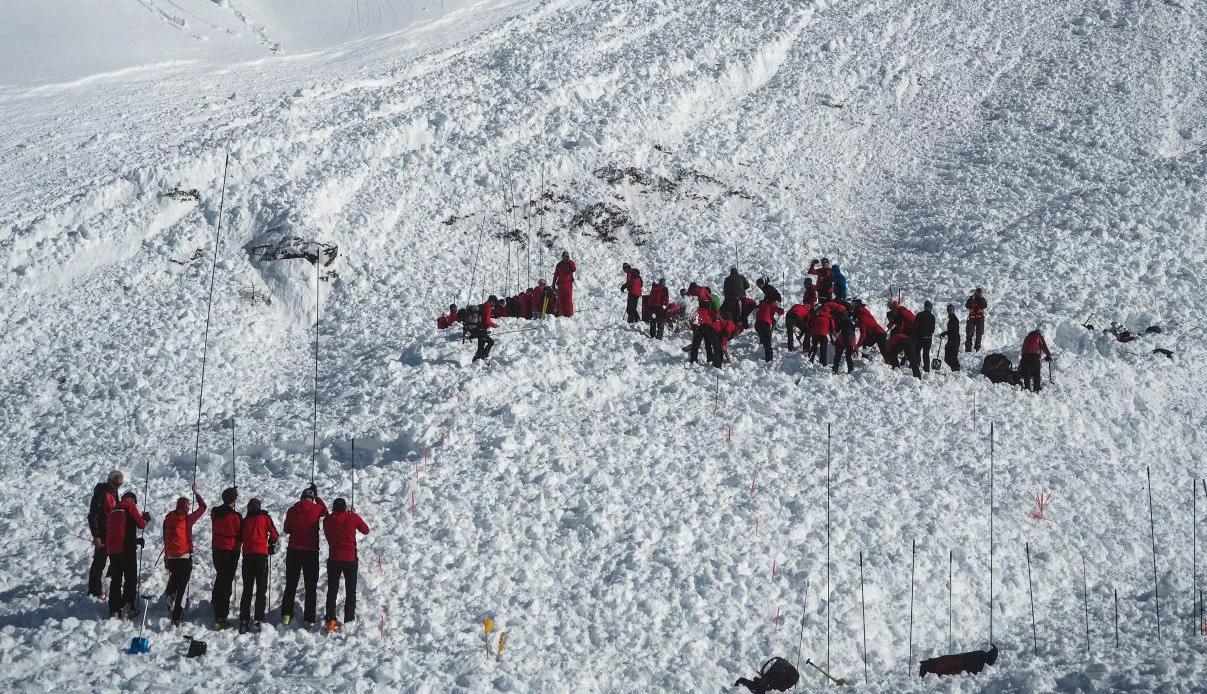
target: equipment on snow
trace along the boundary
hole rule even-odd
[[[836,678],[828,672],[817,665],[810,660],[806,660],[806,665],[810,666],[825,676],[837,686],[845,686],[848,681],[844,678]]]
[[[998,649],[993,644],[988,651],[973,651],[956,654],[940,656],[920,661],[919,677],[924,677],[928,674],[943,676],[963,674],[980,674],[986,665],[994,665],[997,659]]]
[[[1015,369],[1010,359],[1001,353],[994,353],[985,357],[981,370],[981,374],[988,378],[993,383],[1005,383],[1016,386],[1020,381],[1020,375]]]
[[[937,357],[932,358],[930,366],[933,371],[938,372],[942,367],[943,363],[942,359],[936,356]],[[941,348],[945,339],[947,339],[946,334],[940,334],[940,348]]]
[[[744,686],[754,694],[764,694],[769,691],[785,691],[795,686],[799,680],[799,673],[793,665],[781,657],[772,657],[764,663],[753,680],[745,678],[740,678],[734,683],[733,687]]]
[[[128,651],[131,655],[148,653],[150,649],[149,641],[144,635],[148,610],[152,596],[148,595],[142,595],[144,602],[144,615],[140,629],[139,636],[132,639]]]
[[[203,641],[197,640],[187,635],[185,639],[189,644],[185,656],[187,658],[195,658],[206,654],[208,649],[207,643]]]

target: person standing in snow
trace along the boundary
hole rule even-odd
[[[828,351],[830,336],[834,327],[834,320],[831,310],[832,302],[827,302],[818,305],[813,316],[810,328],[811,341],[810,350],[810,362],[812,363],[815,357],[819,356],[823,366],[828,364]]]
[[[783,304],[783,298],[779,290],[770,283],[769,278],[764,277],[756,280],[756,286],[762,291],[764,300],[768,300],[773,301],[777,304]]]
[[[1024,339],[1021,352],[1020,371],[1024,389],[1033,391],[1037,393],[1041,391],[1042,381],[1042,369],[1039,356],[1043,355],[1045,361],[1051,362],[1051,354],[1042,333],[1038,330],[1032,330]]]
[[[785,323],[787,334],[787,349],[792,352],[795,348],[794,341],[798,334],[803,349],[808,346],[808,317],[811,306],[802,302],[791,307],[787,312],[785,318]]]
[[[960,335],[960,323],[953,303],[946,306],[948,320],[946,329],[942,336],[946,338],[944,360],[953,372],[960,371],[959,357]]]
[[[228,620],[234,582],[239,562],[239,548],[241,541],[242,517],[234,507],[238,497],[237,489],[233,487],[224,490],[221,495],[223,504],[211,510],[212,536],[212,556],[215,574],[211,598],[211,603],[214,611],[215,631],[231,627]]]
[[[639,270],[625,262],[622,266],[626,276],[625,282],[620,287],[621,291],[627,293],[626,310],[626,318],[628,323],[632,324],[640,321],[640,315],[638,309],[640,298],[643,292],[643,282]]]
[[[650,338],[662,340],[664,336],[665,327],[667,319],[667,308],[669,304],[669,291],[666,286],[664,278],[659,278],[651,289],[646,304],[649,316],[650,330]]]
[[[848,374],[853,371],[853,353],[858,343],[856,335],[856,325],[854,317],[847,313],[843,313],[836,321],[835,357],[833,363],[833,373],[838,373],[841,359],[845,356]]]
[[[847,280],[845,276],[842,272],[838,264],[834,264],[831,268],[832,272],[832,279],[834,295],[835,300],[846,301],[848,294],[848,289]]]
[[[764,299],[757,308],[755,327],[756,332],[763,347],[766,362],[771,362],[773,357],[773,348],[772,335],[776,317],[785,313],[775,300],[769,299]]]
[[[110,616],[133,616],[137,594],[137,562],[136,549],[144,546],[144,539],[137,536],[137,530],[146,528],[151,514],[138,511],[136,494],[127,491],[107,516],[105,546],[109,563],[109,600]]]
[[[819,302],[824,303],[833,299],[833,272],[830,266],[830,262],[828,258],[821,258],[821,268],[817,267],[818,259],[813,259],[807,273],[817,277],[816,289]]]
[[[473,358],[473,362],[489,358],[494,342],[489,333],[490,329],[497,327],[497,323],[493,320],[497,298],[492,294],[480,308],[479,322],[467,332],[467,336],[477,339],[477,349]]]
[[[700,307],[711,306],[712,295],[710,287],[698,285],[694,282],[690,282],[688,287],[680,292],[683,297],[690,296],[696,298]]]
[[[241,542],[243,555],[242,576],[243,583],[240,604],[240,633],[245,633],[250,630],[259,631],[265,614],[268,573],[268,556],[275,553],[279,535],[268,512],[263,510],[259,499],[251,498],[247,505],[247,514],[241,526]],[[252,603],[253,593],[255,599],[254,622],[250,622]]]
[[[124,474],[118,470],[112,470],[105,481],[96,485],[90,502],[87,519],[93,546],[93,556],[89,571],[88,586],[88,595],[99,599],[103,597],[102,580],[108,556],[106,548],[108,514],[117,506],[118,500],[117,494],[124,481]]]
[[[162,523],[162,531],[164,546],[165,565],[169,578],[165,593],[172,599],[171,619],[174,626],[179,626],[183,615],[182,602],[191,577],[193,547],[193,528],[198,519],[202,517],[207,507],[195,483],[192,490],[198,508],[190,513],[189,500],[185,497],[178,497],[176,504],[176,508],[165,516]]]
[[[576,272],[576,264],[572,261],[568,251],[563,251],[561,259],[555,267],[553,277],[553,287],[557,295],[555,312],[557,316],[570,317],[574,316],[573,290],[574,276]]]
[[[802,303],[807,307],[811,307],[818,302],[818,297],[816,289],[811,278],[805,278],[804,283]]]
[[[329,558],[327,564],[328,581],[326,599],[325,622],[328,632],[337,630],[341,624],[334,618],[341,576],[345,583],[344,624],[355,620],[357,576],[358,572],[357,533],[368,535],[370,528],[354,509],[349,510],[343,497],[333,501],[332,512],[323,522],[324,533],[329,547]]]
[[[916,315],[913,338],[919,351],[923,369],[928,373],[931,371],[930,364],[931,359],[930,355],[936,323],[936,319],[933,312],[933,302],[926,300],[923,311]]]
[[[313,483],[301,493],[301,499],[288,509],[282,531],[289,536],[285,564],[285,588],[282,596],[281,613],[282,624],[289,625],[293,620],[295,598],[299,577],[304,575],[304,605],[303,620],[305,628],[309,629],[316,621],[317,595],[317,585],[319,569],[319,532],[321,519],[328,515],[328,509],[324,502],[317,494],[317,487]]]
[[[913,339],[915,335],[914,331],[916,320],[916,315],[895,298],[889,302],[888,325],[890,335],[905,334]]]
[[[965,353],[974,351],[981,351],[982,340],[987,303],[981,287],[977,287],[972,295],[966,300],[965,307],[968,311],[966,322],[966,332]]]
[[[722,362],[722,357],[720,353],[720,342],[717,329],[719,318],[712,306],[701,306],[697,309],[695,317],[692,322],[693,337],[689,349],[689,361],[694,364],[698,362],[698,356],[700,344],[704,344],[706,352],[706,361],[720,368]]]
[[[748,280],[738,272],[737,267],[731,267],[729,274],[723,282],[723,301],[720,311],[721,318],[728,318],[736,322],[741,321],[741,310],[742,302],[750,286]]]

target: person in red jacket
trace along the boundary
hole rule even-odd
[[[144,545],[144,539],[137,536],[137,530],[146,528],[151,514],[139,512],[136,502],[136,494],[127,491],[107,516],[105,549],[108,556],[110,581],[109,590],[109,607],[111,616],[133,616],[137,594],[137,563],[136,550]]]
[[[740,324],[728,318],[719,318],[714,323],[714,328],[716,332],[719,352],[723,363],[731,363],[732,359],[728,349],[732,339],[742,332],[742,328]]]
[[[489,333],[490,329],[498,327],[494,320],[495,310],[497,299],[493,294],[483,304],[480,309],[480,322],[474,327],[466,331],[467,336],[477,339],[477,350],[472,360],[474,362],[489,358],[494,342]]]
[[[317,584],[319,569],[319,528],[321,519],[328,515],[328,509],[324,502],[317,494],[317,487],[313,483],[302,492],[301,499],[288,510],[283,525],[283,532],[289,536],[286,557],[286,569],[285,588],[282,598],[281,613],[282,624],[289,625],[293,619],[295,596],[300,575],[304,575],[304,588],[305,592],[303,620],[304,627],[308,629],[313,626],[316,618],[317,596]]]
[[[830,266],[830,262],[828,258],[821,258],[821,268],[817,267],[818,259],[813,259],[809,268],[808,273],[817,277],[816,289],[819,301],[824,302],[830,301],[833,297],[833,272]]]
[[[1051,353],[1042,334],[1039,330],[1032,330],[1024,339],[1021,350],[1020,371],[1024,389],[1033,391],[1037,393],[1041,391],[1042,381],[1042,370],[1039,357],[1044,354],[1044,360],[1051,362]]]
[[[345,583],[344,623],[355,620],[356,593],[358,562],[356,533],[369,534],[370,528],[354,509],[349,510],[343,497],[333,501],[332,513],[322,522],[329,549],[329,558],[327,564],[328,584],[327,589],[325,623],[329,632],[339,629],[340,624],[335,618],[336,604],[341,576]]]
[[[802,302],[791,307],[787,312],[785,318],[785,323],[787,334],[787,347],[790,351],[794,351],[794,340],[798,334],[803,349],[808,345],[807,322],[810,306]]]
[[[914,336],[916,321],[916,316],[912,311],[896,300],[891,300],[889,307],[889,329],[890,335],[903,334],[912,338]]]
[[[689,348],[689,361],[694,364],[698,362],[699,345],[703,342],[706,352],[706,361],[719,368],[722,366],[722,357],[717,323],[719,317],[711,306],[702,306],[697,309],[692,325],[693,338]]]
[[[640,315],[638,311],[638,305],[643,292],[643,282],[639,270],[625,262],[622,267],[626,275],[625,281],[621,286],[622,291],[627,292],[626,317],[628,323],[635,323],[640,321]]]
[[[556,315],[571,318],[574,314],[573,291],[574,276],[576,272],[576,264],[572,261],[568,251],[563,251],[561,259],[555,267],[553,277],[553,287],[556,292]]]
[[[833,364],[833,373],[838,373],[841,360],[845,357],[848,375],[853,371],[853,353],[858,343],[856,336],[856,325],[854,317],[844,311],[835,321],[835,354]]]
[[[765,299],[759,305],[756,311],[755,330],[763,347],[766,362],[771,362],[773,357],[772,331],[773,331],[776,317],[785,313],[774,299]]]
[[[886,362],[895,369],[907,361],[915,378],[921,379],[921,371],[919,367],[919,360],[918,351],[915,344],[907,333],[899,332],[890,337],[887,343],[887,351]]]
[[[238,498],[237,488],[232,487],[224,490],[221,495],[223,504],[211,510],[212,538],[212,555],[215,574],[211,598],[211,603],[214,611],[215,631],[231,627],[228,621],[233,585],[239,563],[239,548],[241,541],[242,516],[235,510],[234,505]]]
[[[457,316],[457,307],[455,303],[450,305],[448,315],[442,315],[437,318],[437,326],[438,330],[446,329],[452,326],[456,322]]]
[[[266,604],[266,594],[269,569],[268,559],[271,554],[275,554],[279,534],[268,512],[263,510],[259,499],[251,498],[247,505],[247,514],[242,524],[241,539],[243,558],[242,573],[243,584],[240,605],[240,634],[249,631],[259,631],[263,620]],[[254,622],[250,622],[253,595],[255,600]]]
[[[102,598],[102,581],[108,556],[105,544],[107,533],[107,521],[109,513],[115,508],[118,502],[117,494],[125,480],[123,474],[118,470],[112,470],[105,481],[96,485],[91,499],[87,519],[93,546],[93,556],[89,571],[88,586],[88,595],[97,598]]]
[[[887,361],[886,346],[886,332],[863,302],[857,299],[853,303],[855,310],[855,318],[859,333],[858,347],[863,348],[874,343],[878,347],[881,357]]]
[[[179,626],[183,615],[182,603],[191,577],[193,547],[193,527],[205,512],[207,507],[195,483],[191,488],[198,508],[190,512],[190,503],[186,497],[179,497],[176,503],[176,508],[164,517],[162,524],[165,564],[169,577],[166,593],[172,601],[171,617],[173,625]]]
[[[811,346],[810,361],[812,362],[815,355],[820,357],[820,362],[823,366],[828,364],[828,348],[831,334],[834,327],[834,321],[831,311],[831,303],[821,304],[814,315],[810,326]]]
[[[681,296],[690,296],[696,298],[700,307],[706,307],[711,306],[712,293],[709,287],[699,285],[694,282],[690,282],[688,288],[681,290]]]
[[[650,337],[659,340],[663,340],[667,316],[667,307],[669,303],[669,291],[663,278],[659,278],[651,289],[647,299],[646,306],[649,313]]]
[[[811,278],[805,278],[804,293],[802,303],[810,307],[818,301],[818,297],[816,289]]]

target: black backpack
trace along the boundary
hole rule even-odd
[[[457,315],[457,321],[462,323],[466,330],[471,330],[480,327],[482,323],[481,316],[481,306],[467,306],[458,310]]]
[[[1003,354],[995,353],[987,356],[982,364],[981,374],[985,376],[993,383],[1000,383],[1017,384],[1020,380],[1019,375],[1014,369],[1011,360]]]
[[[799,673],[793,665],[781,657],[773,657],[763,664],[759,672],[764,685],[770,690],[777,691],[785,691],[795,686],[799,680]]]

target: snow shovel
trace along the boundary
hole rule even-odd
[[[810,660],[806,660],[806,665],[810,666],[822,674],[830,680],[837,686],[845,686],[847,682],[845,678],[836,678],[826,671]]]
[[[941,358],[936,356],[932,358],[930,366],[933,371],[938,372],[942,369],[943,362]],[[946,338],[946,335],[940,335],[940,344],[939,346],[941,350],[943,346],[943,342]]]
[[[127,653],[133,655],[138,654],[144,654],[149,652],[149,640],[144,636],[146,621],[150,603],[152,596],[146,595],[142,595],[144,602],[144,614],[139,636],[133,638]]]

